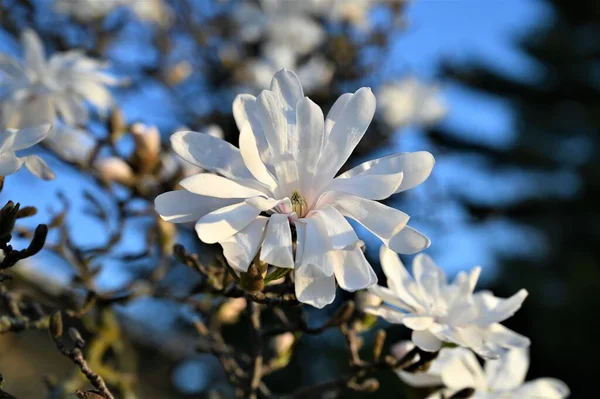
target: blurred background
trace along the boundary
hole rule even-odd
[[[109,72],[121,80],[111,91],[116,106],[104,113],[97,109],[88,122],[72,126],[58,121],[57,138],[43,152],[58,178],[46,183],[22,171],[8,178],[0,198],[38,207],[40,213],[24,222],[25,227],[46,222],[68,205],[66,224],[78,245],[90,247],[105,242],[109,231],[120,231],[113,253],[98,260],[101,269],[94,279],[98,291],[118,290],[159,267],[147,249],[149,232],[159,228],[151,212],[124,222],[110,212],[102,223],[88,212],[90,196],[109,210],[117,202],[131,199],[136,209],[148,210],[163,181],[131,197],[131,186],[105,181],[99,168],[82,173],[79,160],[87,157],[96,142],[106,136],[117,111],[128,126],[138,123],[158,128],[166,151],[169,135],[183,127],[223,137],[236,145],[238,132],[230,110],[236,93],[256,93],[268,87],[272,74],[282,66],[294,70],[303,82],[305,93],[326,110],[342,93],[371,85],[378,99],[377,117],[347,167],[391,152],[429,150],[437,158],[433,174],[422,186],[389,201],[412,216],[412,225],[432,238],[429,254],[451,275],[479,264],[483,267],[481,286],[506,297],[525,287],[530,294],[523,307],[506,325],[532,339],[530,378],[549,376],[565,380],[575,399],[596,389],[594,361],[600,357],[596,342],[600,329],[594,318],[600,311],[600,164],[596,155],[600,142],[600,3],[559,0],[301,0],[297,1],[169,0],[1,0],[0,5],[0,53],[21,59],[20,34],[29,26],[41,37],[48,55],[74,48],[110,63]],[[140,398],[183,398],[227,392],[226,380],[212,356],[198,353],[185,306],[153,297],[141,297],[117,308],[112,323],[121,326],[129,370],[137,375]],[[44,375],[67,378],[72,366],[55,351],[45,333],[0,335],[0,371],[6,379],[4,389],[21,398],[45,398]],[[321,336],[300,338],[289,367],[267,378],[274,391],[330,380],[347,368],[341,335],[335,330]],[[49,252],[15,268],[17,286],[54,299],[77,291],[72,264]],[[391,373],[382,375],[382,388],[372,397],[418,398]],[[164,281],[172,290],[188,290],[193,281],[190,270],[180,265],[168,269]],[[219,248],[201,247],[191,231],[181,230],[176,238],[209,259]],[[229,338],[243,343],[245,328],[234,312],[224,331]],[[378,242],[361,229],[372,265],[378,265]],[[407,338],[405,329],[380,324],[388,330],[390,341]],[[120,154],[132,153],[133,139],[125,136],[117,145]],[[310,314],[316,324],[336,308]],[[339,292],[337,303],[349,294]]]

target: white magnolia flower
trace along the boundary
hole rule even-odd
[[[464,348],[458,348],[450,349],[446,348],[441,350],[438,358],[434,360],[431,366],[426,373],[413,374],[405,372],[399,372],[400,377],[409,385],[421,387],[444,385],[446,388],[429,396],[428,399],[440,399],[449,397],[463,389],[470,388],[476,390],[470,398],[475,399],[562,399],[568,397],[570,393],[568,388],[562,381],[550,378],[540,378],[532,381],[524,382],[529,366],[529,355],[527,349],[513,349],[503,354],[499,359],[486,361],[483,369],[475,355],[470,351]]]
[[[100,112],[105,112],[113,103],[111,92],[104,86],[117,84],[118,80],[100,71],[106,65],[85,56],[80,51],[70,51],[62,53],[56,53],[46,60],[42,43],[34,31],[27,29],[22,34],[22,43],[24,54],[24,63],[4,55],[0,55],[0,88],[4,89],[5,94],[2,106],[3,125],[14,128],[35,126],[46,123],[54,123],[58,113],[68,125],[83,124],[89,119],[85,101],[91,102]]]
[[[421,349],[427,351],[438,351],[444,341],[470,348],[482,356],[491,358],[496,357],[506,348],[521,347],[529,347],[530,340],[506,328],[498,323],[513,315],[521,306],[528,294],[524,288],[508,299],[501,299],[486,291],[472,294],[482,268],[476,267],[468,274],[461,271],[452,283],[448,283],[444,272],[427,255],[419,254],[413,261],[413,279],[409,274],[396,253],[382,246],[380,253],[381,264],[387,278],[388,288],[376,285],[369,290],[383,299],[384,306],[367,309],[367,312],[383,317],[387,322],[402,324],[413,330],[412,340]]]
[[[202,133],[177,132],[170,138],[174,151],[185,160],[217,174],[204,173],[188,177],[180,183],[184,190],[165,193],[155,198],[157,212],[166,220],[177,223],[196,222],[196,231],[200,239],[207,243],[220,243],[231,266],[240,271],[246,271],[257,253],[262,261],[278,267],[295,269],[295,288],[298,300],[320,308],[332,302],[335,296],[335,280],[344,289],[352,291],[368,287],[376,282],[376,276],[361,251],[358,237],[345,217],[353,218],[377,236],[393,250],[403,253],[415,253],[429,246],[427,237],[406,225],[409,215],[376,201],[418,185],[428,177],[434,164],[433,156],[426,152],[394,154],[364,163],[334,178],[364,134],[375,112],[375,98],[370,89],[366,88],[342,95],[333,106],[326,118],[318,106],[304,95],[297,77],[293,72],[281,70],[274,76],[270,90],[263,91],[259,96],[239,95],[233,103],[233,113],[240,132],[239,149],[226,142]],[[293,249],[294,236],[298,246]]]
[[[409,77],[400,81],[385,84],[380,87],[377,94],[380,106],[379,111],[384,121],[389,125],[395,127],[401,127],[409,125],[429,126],[438,122],[446,115],[447,109],[439,94],[439,87],[432,85],[427,85],[419,81],[413,77]]]
[[[56,9],[60,12],[70,15],[80,22],[88,22],[102,18],[110,13],[118,7],[129,7],[140,20],[154,22],[162,25],[166,25],[172,20],[172,13],[162,0],[56,0]]]
[[[51,128],[50,124],[36,127],[21,129],[22,130],[9,129],[0,132],[0,176],[6,176],[14,173],[20,169],[23,165],[33,174],[45,180],[50,180],[55,178],[55,176],[46,163],[40,157],[33,155],[18,157],[15,152],[24,149],[31,147],[43,140],[48,134]]]

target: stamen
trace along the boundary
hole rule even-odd
[[[293,210],[296,214],[298,218],[303,218],[308,212],[308,206],[306,200],[297,192],[299,191],[294,191],[290,199],[292,204],[292,208]]]

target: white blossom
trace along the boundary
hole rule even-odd
[[[389,125],[396,128],[409,125],[428,126],[438,122],[447,114],[447,108],[440,96],[438,87],[434,85],[427,85],[413,77],[408,77],[400,81],[383,84],[378,90],[377,95],[380,105],[379,112],[384,121]]]
[[[482,356],[491,358],[496,357],[506,348],[529,347],[530,340],[510,330],[498,323],[513,315],[521,306],[528,294],[524,288],[508,299],[501,299],[486,291],[472,294],[482,268],[476,266],[470,273],[460,272],[452,283],[448,283],[444,272],[433,261],[428,255],[418,254],[413,261],[413,280],[396,253],[382,246],[380,253],[381,264],[387,278],[388,288],[376,285],[369,290],[383,299],[384,306],[367,309],[367,312],[383,317],[387,322],[402,324],[413,330],[412,341],[421,349],[427,351],[438,351],[444,341],[470,348]]]
[[[22,130],[12,129],[8,129],[0,132],[0,176],[6,176],[15,173],[24,165],[32,173],[36,176],[45,180],[50,180],[55,178],[54,174],[45,162],[39,156],[33,155],[18,157],[15,152],[21,150],[29,148],[42,141],[48,134],[51,128],[50,124],[36,127],[21,129]]]
[[[461,390],[469,388],[475,391],[470,398],[475,399],[562,399],[568,397],[570,393],[568,388],[562,381],[551,378],[540,378],[525,382],[527,371],[529,367],[529,355],[527,349],[513,349],[503,354],[499,359],[491,360],[486,360],[483,368],[473,353],[465,348],[446,348],[441,350],[438,358],[434,360],[426,373],[418,373],[414,374],[400,371],[399,375],[407,384],[418,387],[438,386],[443,384],[445,388],[430,395],[427,399],[440,399],[450,397]]]
[[[24,63],[5,55],[0,55],[0,87],[4,92],[2,108],[3,126],[16,128],[35,126],[46,123],[54,123],[58,114],[69,125],[84,124],[89,118],[85,100],[95,106],[99,112],[105,112],[113,103],[112,95],[105,85],[116,85],[119,81],[100,70],[107,65],[85,56],[79,50],[53,54],[48,60],[45,58],[43,46],[38,36],[33,30],[26,29],[21,37],[24,54]]]
[[[110,13],[117,8],[122,7],[128,7],[140,20],[154,22],[160,25],[168,25],[172,19],[172,12],[165,4],[163,0],[56,0],[56,8],[59,12],[73,16],[78,22],[88,22],[102,18]]]
[[[177,131],[171,138],[172,147],[181,158],[215,174],[204,173],[188,177],[180,183],[184,190],[163,193],[155,199],[156,209],[163,219],[176,223],[196,222],[195,228],[200,239],[207,243],[220,243],[230,265],[238,271],[246,271],[258,252],[261,261],[281,268],[295,268],[295,289],[298,300],[321,308],[334,300],[336,279],[342,289],[353,291],[371,286],[378,280],[360,248],[360,241],[345,217],[353,218],[378,237],[393,250],[403,253],[415,253],[429,246],[428,238],[406,225],[410,217],[405,213],[377,202],[418,185],[428,177],[434,164],[433,156],[427,152],[392,154],[360,165],[334,178],[364,134],[375,112],[375,98],[370,89],[366,88],[342,95],[332,107],[326,118],[320,108],[304,95],[297,77],[293,72],[281,70],[274,76],[270,90],[263,91],[259,96],[239,95],[233,103],[233,113],[240,132],[239,149],[226,142],[202,133]],[[298,246],[293,250],[293,235]]]

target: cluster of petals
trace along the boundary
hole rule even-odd
[[[46,138],[51,129],[50,124],[36,127],[21,129],[22,130],[12,129],[8,129],[0,132],[0,176],[7,176],[17,172],[23,165],[33,174],[45,180],[54,179],[54,174],[43,160],[38,155],[31,155],[20,157],[16,156],[16,151],[30,148]]]
[[[444,342],[469,348],[484,358],[496,358],[508,348],[527,348],[530,344],[530,340],[499,324],[518,310],[527,296],[527,291],[523,289],[507,299],[498,298],[488,291],[473,292],[475,288],[481,269],[477,267],[473,268],[470,273],[460,272],[453,282],[449,283],[442,269],[437,266],[430,257],[424,254],[417,255],[414,260],[412,270],[414,278],[409,274],[396,253],[382,246],[380,253],[381,264],[387,279],[388,287],[372,286],[369,291],[384,300],[381,306],[368,308],[367,312],[381,317],[391,323],[402,324],[413,330],[412,341],[421,349],[427,351],[438,351]]]
[[[47,60],[44,54],[43,44],[34,30],[26,29],[21,38],[24,55],[24,62],[5,55],[0,55],[0,87],[3,93],[2,113],[4,126],[16,128],[36,126],[47,123],[54,123],[58,114],[67,125],[84,124],[89,118],[89,112],[85,102],[87,101],[95,106],[99,112],[104,112],[113,104],[112,95],[105,85],[116,85],[120,81],[100,70],[107,66],[103,63],[87,57],[79,51],[71,51],[54,54]]]
[[[270,90],[262,91],[259,96],[239,95],[234,102],[233,113],[240,132],[239,149],[224,141],[206,134],[191,132],[177,132],[171,138],[172,149],[183,159],[212,173],[197,174],[181,181],[182,190],[164,193],[155,199],[156,209],[164,220],[176,223],[196,222],[195,229],[200,239],[207,243],[220,243],[230,266],[241,272],[246,271],[255,257],[273,266],[294,269],[296,295],[300,301],[321,308],[335,300],[336,281],[341,288],[350,291],[366,288],[376,283],[377,278],[359,246],[361,242],[346,217],[356,220],[394,251],[407,254],[417,253],[430,245],[430,240],[407,224],[409,216],[403,212],[377,202],[422,183],[429,175],[435,161],[428,152],[394,154],[364,163],[335,177],[367,130],[375,111],[375,97],[369,88],[342,95],[334,104],[326,117],[318,106],[306,97],[296,75],[292,71],[280,70],[273,78]]]
[[[446,348],[441,350],[439,355],[432,363],[427,372],[415,374],[401,371],[399,373],[400,378],[409,385],[417,387],[433,387],[443,385],[444,388],[430,395],[427,399],[439,399],[448,398],[467,388],[475,391],[469,398],[476,399],[562,399],[568,397],[570,393],[568,388],[562,381],[551,378],[540,378],[530,381],[525,381],[529,365],[529,354],[527,349],[513,349],[504,353],[499,359],[486,360],[483,368],[471,350],[463,348]]]

